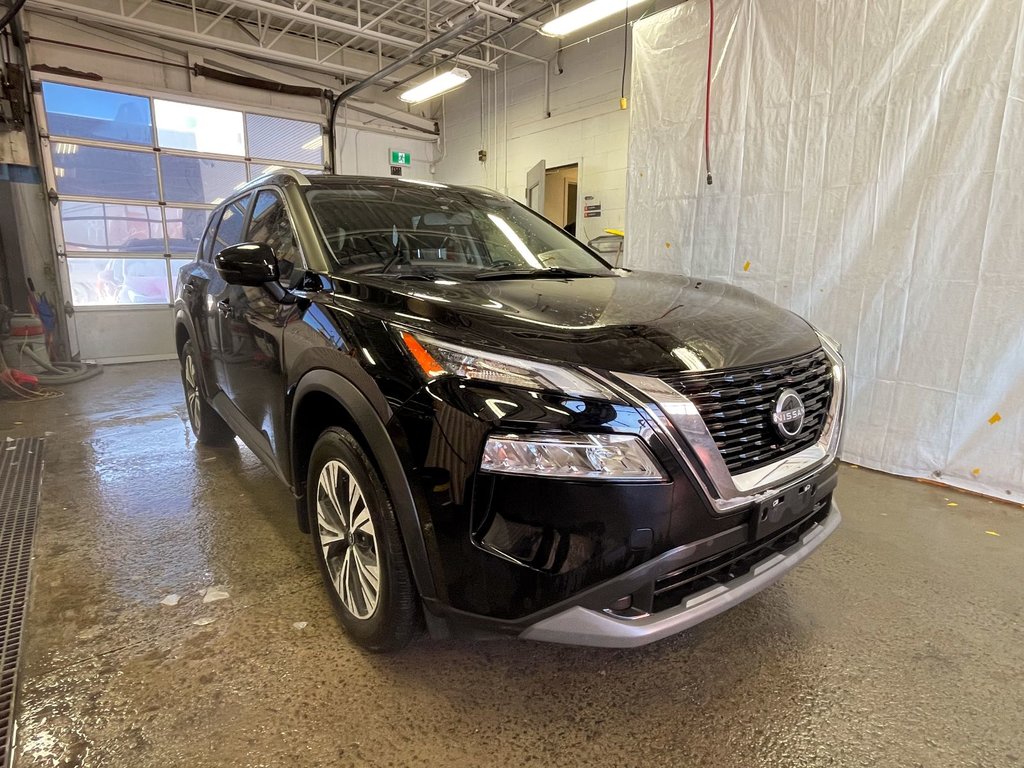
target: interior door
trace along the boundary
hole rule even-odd
[[[545,188],[546,166],[545,160],[541,160],[527,173],[526,196],[526,200],[527,206],[543,215],[545,203]]]

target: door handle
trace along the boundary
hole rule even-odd
[[[220,300],[217,304],[217,310],[221,315],[226,316],[231,313],[231,308],[228,300],[224,299],[225,300]]]

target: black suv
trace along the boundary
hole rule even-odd
[[[844,399],[844,367],[836,344],[795,315],[740,289],[707,280],[614,269],[586,247],[527,208],[495,192],[408,180],[277,173],[253,181],[213,212],[196,259],[179,272],[175,330],[189,417],[198,440],[213,443],[239,437],[293,490],[300,528],[308,532],[341,624],[355,640],[374,651],[399,648],[423,621],[434,637],[460,630],[577,644],[627,648],[663,638],[723,611],[771,584],[818,547],[840,522],[833,500]]]

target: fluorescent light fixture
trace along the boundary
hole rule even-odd
[[[643,0],[590,0],[592,1],[561,15],[543,24],[540,30],[542,34],[553,36],[565,36],[584,27],[613,15],[624,11]]]
[[[454,68],[435,77],[402,93],[399,97],[402,101],[413,104],[425,101],[460,86],[470,79],[471,75],[466,69]]]

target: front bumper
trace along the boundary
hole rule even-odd
[[[580,606],[574,606],[531,625],[519,635],[525,639],[567,644],[614,648],[629,648],[648,644],[684,630],[721,613],[775,583],[817,549],[838,527],[841,517],[838,507],[832,503],[826,516],[803,533],[797,541],[786,549],[775,553],[756,563],[743,575],[689,596],[678,606],[636,618],[628,618]],[[629,579],[628,573],[619,578]]]

